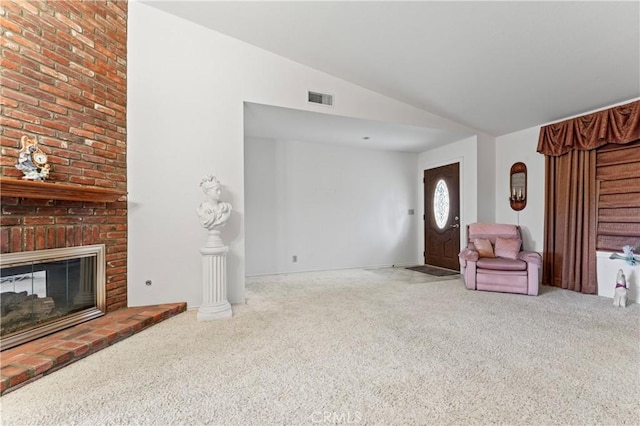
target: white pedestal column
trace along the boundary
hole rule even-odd
[[[232,309],[227,299],[226,260],[226,256],[230,248],[223,245],[219,237],[219,231],[210,231],[207,246],[200,249],[202,255],[203,287],[203,302],[198,310],[197,317],[199,321],[206,321],[232,317]],[[218,234],[213,237],[212,233]]]

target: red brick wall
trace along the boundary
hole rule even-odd
[[[127,1],[15,1],[3,0],[0,4],[0,24],[1,28],[0,132],[2,151],[0,162],[0,176],[18,178],[23,175],[15,166],[22,136],[37,137],[51,164],[49,181],[73,184],[126,189],[126,77]],[[127,306],[127,205],[125,201],[110,203],[91,203],[2,197],[1,238],[1,253],[102,243],[107,246],[107,310],[112,311]]]

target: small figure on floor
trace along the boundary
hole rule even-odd
[[[614,298],[613,305],[616,307],[626,307],[628,294],[628,289],[626,283],[626,278],[624,273],[622,269],[619,269],[617,276],[616,285],[614,293]]]

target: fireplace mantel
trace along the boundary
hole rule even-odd
[[[56,183],[5,178],[0,177],[0,193],[2,197],[16,197],[38,199],[78,201],[95,202],[113,202],[118,201],[121,197],[125,197],[127,193],[123,190],[82,185],[73,185],[62,183]]]

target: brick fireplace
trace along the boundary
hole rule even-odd
[[[59,185],[52,190],[45,187],[37,195],[52,194],[63,185],[89,189],[102,188],[126,195],[126,143],[127,1],[43,1],[39,2],[3,0],[0,6],[1,40],[0,125],[2,153],[0,163],[2,215],[0,225],[0,254],[97,244],[106,245],[106,312],[112,312],[127,306],[127,205],[125,195],[106,202],[99,198],[54,196],[50,198],[19,193],[8,196],[4,188],[9,180],[20,179],[23,173],[15,168],[22,135],[37,138],[41,147],[48,155],[51,168],[48,185]]]
[[[0,394],[5,394],[186,309],[186,303],[127,308],[127,174],[126,170],[127,42],[127,0],[63,1],[2,0],[0,4],[0,193],[1,197],[0,254],[105,244],[106,315],[0,352]],[[23,135],[37,139],[42,150],[48,154],[51,169],[47,183],[22,182],[22,172],[15,168]]]

